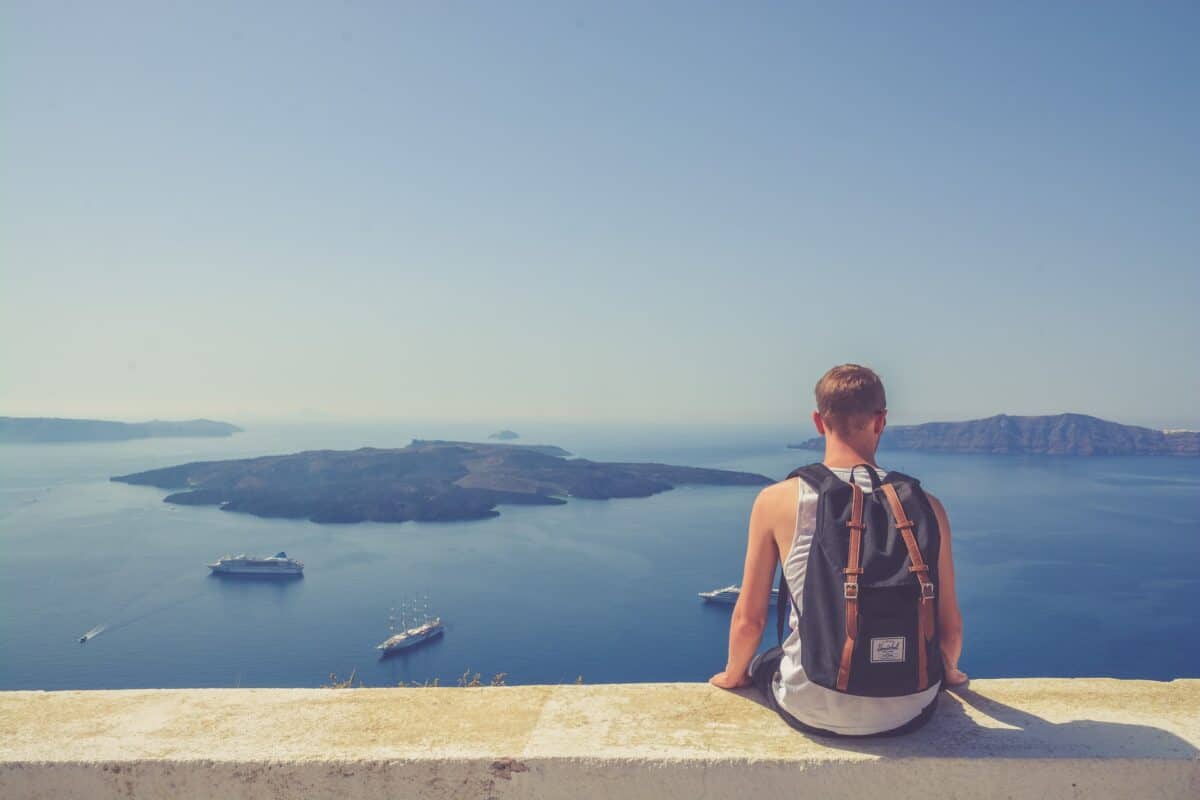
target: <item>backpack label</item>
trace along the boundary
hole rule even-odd
[[[905,661],[905,637],[901,636],[894,637],[874,637],[870,639],[870,663],[896,663]]]

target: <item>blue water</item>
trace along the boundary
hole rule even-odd
[[[189,461],[286,452],[322,447],[403,446],[413,436],[480,439],[502,425],[310,425],[260,425],[229,439],[168,439],[118,443],[0,447],[0,689],[170,687],[315,686],[352,672],[369,687],[437,678],[452,685],[463,672],[506,673],[508,683],[704,680],[724,665],[729,608],[701,604],[695,592],[740,580],[746,520],[755,489],[715,487],[682,488],[648,499],[570,502],[560,507],[502,507],[497,519],[469,523],[320,525],[163,504],[164,491],[109,482],[109,476]],[[919,476],[943,501],[951,516],[966,636],[962,667],[973,676],[1104,676],[1164,679],[1200,676],[1200,460],[1160,458],[1029,458],[884,453],[880,464]],[[593,459],[643,460],[749,470],[779,477],[815,454],[783,448],[798,432],[763,428],[703,430],[525,425],[523,441],[557,444]],[[411,652],[380,661],[373,646],[387,635],[388,608],[423,593],[446,622],[446,636]],[[209,576],[204,563],[228,551],[268,553],[282,550],[306,562],[305,578],[283,584],[224,580]],[[76,639],[99,624],[107,627],[84,646]]]

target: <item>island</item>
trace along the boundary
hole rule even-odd
[[[133,423],[100,420],[26,417],[0,417],[0,443],[36,443],[103,442],[166,437],[226,437],[243,430],[229,423],[203,419],[180,421],[155,420],[147,422]]]
[[[520,438],[518,433],[511,430],[506,429],[491,434],[487,437],[492,440],[509,441]]]
[[[1147,455],[1200,456],[1200,432],[1183,430],[1161,430],[1121,424],[1082,414],[1068,413],[1048,416],[1012,416],[1003,414],[981,419],[958,422],[936,422],[886,428],[880,442],[880,450],[904,450],[968,454],[1017,454],[1099,456]],[[824,438],[817,437],[788,447],[798,449],[824,449]]]
[[[567,497],[593,499],[649,497],[681,485],[762,486],[772,482],[768,477],[751,473],[647,463],[607,463],[572,457],[558,447],[427,440],[414,440],[408,447],[391,449],[363,448],[351,451],[321,450],[254,458],[190,463],[111,478],[115,482],[182,490],[164,497],[166,502],[184,505],[216,505],[223,510],[267,517],[308,519],[320,523],[334,523],[475,520],[498,516],[497,505],[562,505]]]

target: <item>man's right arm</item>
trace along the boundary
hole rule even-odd
[[[938,521],[940,532],[940,546],[938,558],[938,629],[945,670],[945,685],[950,686],[965,683],[969,678],[957,668],[963,644],[963,622],[956,594],[954,565],[952,553],[950,524],[945,509],[937,498],[927,494]]]

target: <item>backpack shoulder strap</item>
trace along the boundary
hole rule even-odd
[[[790,472],[785,479],[800,478],[818,493],[832,485],[839,480],[823,463],[817,462],[812,464],[799,467]]]
[[[911,485],[915,489],[920,487],[920,481],[916,478],[898,471],[888,471],[885,483],[890,483],[897,484],[902,483]]]
[[[782,647],[784,637],[785,621],[788,610],[789,600],[789,589],[782,562],[781,561],[776,602],[776,628],[778,645]]]
[[[784,565],[781,558],[779,566],[780,571],[777,590],[776,607],[776,628],[778,645],[782,646],[784,638],[785,623],[791,598],[789,589],[784,570]],[[785,479],[800,478],[819,495],[829,478],[837,479],[823,464],[817,462],[794,469]]]

